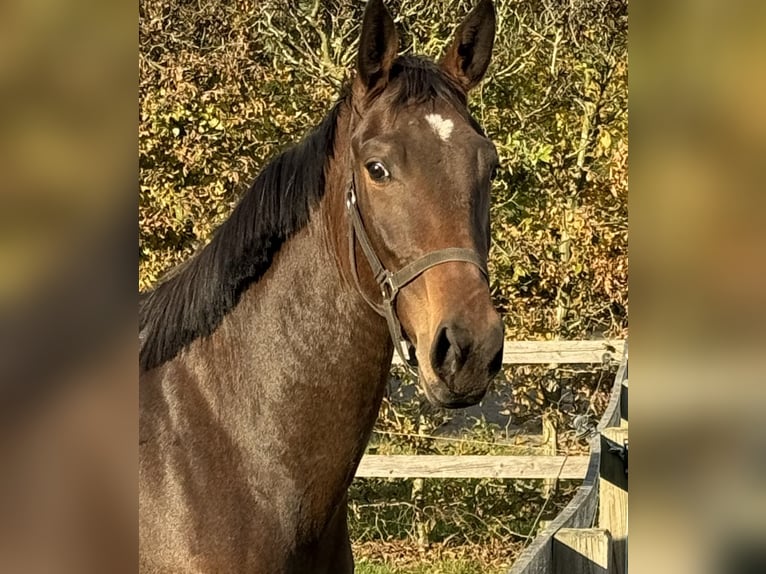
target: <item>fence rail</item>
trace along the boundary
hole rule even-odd
[[[605,359],[619,360],[623,356],[625,340],[605,340],[543,341],[504,341],[503,364],[577,364],[600,363]],[[393,359],[393,365],[401,365],[401,360],[396,354]]]
[[[522,456],[482,455],[366,455],[362,460],[356,474],[357,477],[398,478],[489,478],[512,479],[584,479],[588,466],[589,456],[544,456],[526,455]]]

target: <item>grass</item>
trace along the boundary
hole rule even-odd
[[[357,574],[507,574],[513,558],[521,548],[520,544],[499,540],[487,545],[454,545],[440,543],[430,544],[427,548],[419,549],[415,544],[402,540],[355,543],[353,547]]]
[[[370,562],[363,560],[357,562],[355,572],[358,574],[504,574],[508,568],[489,569],[484,565],[464,560],[444,559],[438,561],[426,564],[416,564],[409,566],[396,566],[378,562]]]

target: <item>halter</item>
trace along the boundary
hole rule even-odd
[[[374,311],[386,319],[390,335],[395,348],[405,367],[414,375],[417,361],[412,344],[403,337],[401,325],[395,307],[396,297],[401,289],[430,268],[448,262],[468,262],[479,268],[485,278],[489,278],[484,262],[474,250],[454,247],[442,249],[430,252],[409,263],[397,271],[392,272],[385,267],[377,256],[364,226],[358,206],[353,175],[346,194],[346,208],[349,218],[349,258],[354,281],[361,296]],[[374,303],[362,290],[358,276],[355,245],[357,238],[382,294],[382,304]]]

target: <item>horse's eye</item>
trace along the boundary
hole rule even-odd
[[[385,166],[381,162],[377,161],[372,161],[365,166],[371,178],[375,181],[383,181],[389,178],[390,174]]]

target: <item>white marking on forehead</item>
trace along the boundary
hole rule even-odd
[[[452,120],[443,118],[440,114],[428,114],[425,118],[429,124],[440,138],[444,141],[448,140],[453,129],[454,125]]]

